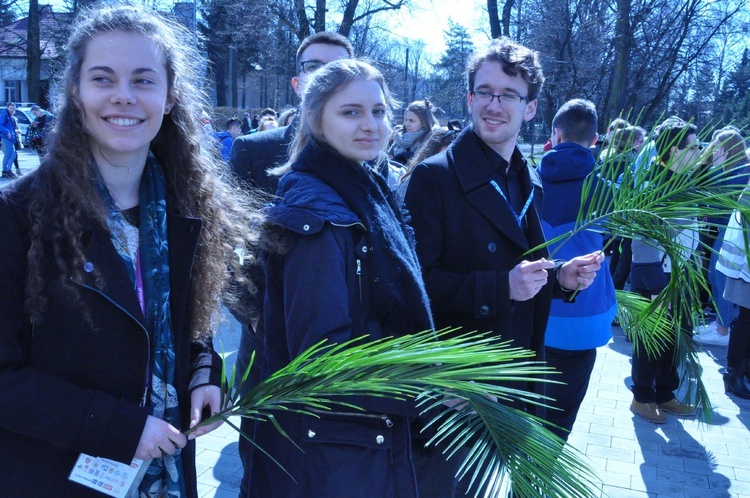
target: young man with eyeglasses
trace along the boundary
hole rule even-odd
[[[446,151],[426,160],[414,168],[404,203],[411,215],[418,253],[437,328],[462,326],[463,331],[491,331],[504,340],[512,340],[512,345],[534,351],[538,360],[544,360],[544,337],[552,297],[564,298],[591,285],[604,258],[599,252],[565,261],[549,261],[547,249],[530,250],[545,241],[540,220],[543,192],[539,176],[527,163],[516,144],[522,125],[534,117],[539,93],[544,79],[537,53],[507,38],[493,40],[485,51],[474,54],[468,64],[468,101],[472,122]],[[543,383],[503,382],[508,386],[534,392],[543,392]]]
[[[290,125],[239,137],[234,141],[231,152],[230,165],[239,178],[253,187],[260,188],[270,194],[275,194],[279,177],[267,175],[267,170],[284,164],[288,158],[288,147],[294,137],[297,127],[298,119],[296,115]],[[296,74],[291,78],[291,84],[296,94],[301,96],[309,76],[325,64],[334,60],[354,57],[354,51],[350,41],[344,36],[331,32],[319,32],[305,38],[300,45],[296,54],[295,67]],[[263,352],[263,331],[257,327],[262,321],[259,317],[262,301],[245,305],[259,311],[253,316],[235,316],[242,324],[242,333],[237,358],[237,370],[242,376],[254,351]],[[250,496],[249,470],[252,463],[253,445],[243,437],[239,438],[239,452],[245,471],[241,482],[240,497]],[[247,388],[254,384],[259,377],[259,369],[260,361],[255,361]],[[253,421],[243,419],[241,429],[248,434],[252,433]],[[248,300],[256,301],[263,299],[263,293],[261,289],[253,296],[248,296]],[[257,274],[253,276],[253,282],[262,282],[262,269],[256,268]]]
[[[233,145],[230,162],[233,170],[242,180],[269,193],[274,195],[278,182],[278,177],[268,175],[266,170],[283,164],[288,158],[287,149],[293,138],[299,120],[295,117],[289,126],[273,129],[260,134],[255,133],[237,138]],[[291,79],[291,85],[297,95],[301,96],[308,77],[323,65],[334,60],[354,57],[354,51],[350,41],[344,36],[331,32],[319,32],[305,38],[298,49],[295,62],[295,74]]]

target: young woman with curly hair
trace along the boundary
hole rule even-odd
[[[101,496],[97,493],[67,479],[80,453],[128,463],[134,458],[151,461],[138,493],[147,496],[197,496],[193,438],[216,427],[204,427],[187,437],[182,433],[219,409],[220,360],[211,347],[211,328],[222,298],[231,301],[225,290],[230,275],[241,275],[240,248],[252,255],[253,227],[258,225],[257,209],[221,178],[229,176],[201,141],[204,134],[196,125],[204,100],[192,82],[199,81],[198,58],[184,29],[152,12],[129,6],[98,7],[79,14],[67,47],[67,63],[59,87],[56,127],[39,169],[7,187],[0,196],[0,230],[4,238],[4,256],[0,261],[0,276],[3,282],[0,314],[0,481],[7,496]]]

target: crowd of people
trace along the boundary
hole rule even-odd
[[[556,368],[562,384],[503,379],[503,385],[550,397],[550,409],[534,404],[513,406],[544,419],[562,440],[568,437],[587,388],[598,348],[610,341],[617,308],[615,290],[626,287],[650,300],[660,293],[670,278],[663,251],[654,241],[616,239],[617,254],[606,271],[603,234],[585,230],[563,244],[543,244],[572,229],[593,177],[603,191],[653,172],[645,189],[697,167],[707,168],[723,182],[745,185],[750,177],[741,131],[728,127],[717,131],[703,153],[695,125],[673,116],[648,132],[621,120],[610,124],[604,149],[597,153],[599,119],[594,104],[577,98],[562,105],[553,119],[549,150],[535,168],[516,144],[523,124],[534,117],[544,77],[538,53],[504,37],[473,54],[467,66],[469,122],[438,123],[428,98],[410,103],[394,128],[394,99],[380,70],[357,57],[348,38],[325,31],[308,36],[298,48],[291,85],[302,103],[281,116],[273,109],[228,120],[222,132],[212,131],[206,99],[194,85],[200,60],[181,27],[143,8],[116,5],[80,13],[67,47],[53,132],[45,136],[40,168],[1,190],[0,225],[7,246],[0,270],[4,283],[0,305],[0,481],[11,496],[97,496],[97,492],[67,478],[80,458],[90,455],[125,463],[142,459],[145,476],[131,496],[197,496],[194,439],[216,428],[215,424],[184,434],[220,408],[221,361],[210,343],[213,321],[223,304],[243,323],[237,369],[239,373],[257,356],[244,390],[252,387],[324,339],[336,345],[365,335],[371,340],[451,327],[489,332]],[[244,468],[240,496],[454,497],[465,493],[465,484],[456,480],[461,458],[446,459],[442,448],[427,444],[414,400],[364,396],[347,401],[359,408],[315,412],[315,416],[280,409],[273,422],[242,419],[239,449]],[[717,233],[705,233],[717,327],[698,336],[728,336],[726,391],[750,400],[750,300],[747,249],[735,236],[745,223],[735,215],[711,221]],[[652,422],[663,423],[667,413],[690,417],[696,407],[676,398],[677,371],[672,348],[653,356],[634,346],[632,412]],[[4,177],[16,154],[11,104],[0,115]],[[673,228],[675,237],[689,237],[693,221]],[[51,115],[39,110],[40,126],[50,131]],[[681,333],[693,334],[693,317],[686,317]]]

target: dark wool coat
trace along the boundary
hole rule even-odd
[[[134,290],[121,258],[116,252],[108,234],[97,222],[89,222],[82,235],[83,249],[90,266],[84,268],[83,280],[73,280],[82,301],[87,305],[94,327],[88,324],[68,293],[61,290],[52,277],[47,310],[42,323],[33,326],[24,310],[24,291],[30,235],[29,206],[29,186],[34,177],[34,172],[1,192],[0,199],[0,232],[3,236],[4,254],[0,261],[0,391],[0,478],[2,496],[25,497],[101,497],[99,493],[67,480],[80,452],[124,462],[131,462],[149,413],[140,404],[144,391],[151,339]],[[181,409],[183,431],[189,426],[189,389],[208,384],[220,385],[220,359],[209,342],[192,340],[188,326],[192,267],[201,228],[201,220],[169,215],[168,220],[172,324],[175,337],[176,359],[175,384]],[[188,497],[196,497],[195,447],[192,441],[182,452]],[[57,271],[51,255],[46,253],[43,262],[45,275],[54,276]],[[91,268],[98,269],[107,288],[101,292],[94,283]]]
[[[534,198],[527,214],[528,229],[524,235],[508,204],[489,182],[500,175],[490,164],[480,140],[470,125],[446,151],[426,160],[413,170],[405,199],[405,206],[410,215],[416,238],[416,248],[423,270],[436,328],[463,327],[464,331],[491,331],[503,338],[513,340],[513,346],[534,350],[538,359],[543,359],[545,330],[553,294],[561,297],[565,295],[557,283],[556,275],[561,263],[549,273],[547,285],[532,299],[522,302],[512,301],[509,296],[509,271],[523,260],[536,260],[549,255],[546,249],[537,250],[530,254],[523,254],[544,241],[540,218],[543,193],[539,177],[531,167],[525,167],[521,176],[522,196],[525,200],[534,188]],[[535,383],[526,388],[538,390],[541,384]]]
[[[270,176],[266,174],[267,169],[282,165],[288,160],[288,146],[293,140],[298,120],[296,115],[290,125],[248,135],[237,137],[233,144],[231,153],[230,164],[235,174],[246,183],[259,188],[270,194],[275,194],[280,179],[276,176]]]
[[[264,377],[284,366],[308,348],[324,339],[332,343],[340,343],[369,333],[372,340],[383,337],[381,323],[371,314],[368,272],[378,272],[368,262],[368,253],[372,251],[363,224],[334,190],[311,173],[292,171],[281,179],[278,194],[281,200],[268,214],[270,222],[284,230],[287,251],[266,256],[266,289],[264,309],[266,335],[263,368]],[[301,498],[346,496],[350,498],[416,497],[416,488],[410,449],[410,435],[406,417],[410,413],[411,403],[381,398],[347,397],[346,401],[366,409],[364,413],[342,408],[339,413],[321,413],[321,419],[279,411],[275,417],[296,446],[283,437],[270,422],[256,423],[256,442],[292,474],[296,483],[265,455],[255,452],[249,483],[250,496],[260,498]]]

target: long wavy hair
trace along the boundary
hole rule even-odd
[[[243,269],[252,263],[257,249],[256,228],[261,222],[257,203],[230,180],[233,176],[214,154],[211,144],[200,142],[208,138],[196,120],[208,105],[203,94],[193,83],[202,80],[200,69],[202,59],[192,46],[190,34],[178,24],[155,13],[135,6],[121,5],[107,8],[94,7],[79,14],[67,45],[65,71],[59,78],[55,131],[50,137],[49,151],[42,161],[33,182],[30,208],[31,230],[25,306],[33,321],[40,321],[46,308],[49,293],[56,283],[71,294],[88,313],[69,277],[79,278],[86,259],[82,245],[85,224],[93,220],[107,230],[107,210],[91,180],[89,137],[83,126],[82,104],[78,96],[82,65],[89,42],[96,37],[110,32],[125,32],[141,34],[159,47],[165,56],[169,92],[174,104],[151,144],[151,149],[166,176],[170,211],[185,216],[202,218],[203,226],[193,268],[190,310],[192,314],[191,330],[194,337],[208,337],[221,300],[230,305],[236,300],[235,293],[254,290],[252,283],[243,278]],[[45,274],[42,260],[50,250],[56,269],[55,275]],[[95,272],[96,284],[103,290],[107,284]],[[244,261],[237,257],[235,251],[244,253]]]

